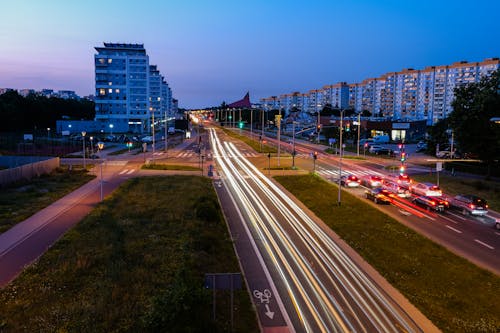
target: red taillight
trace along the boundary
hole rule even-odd
[[[473,204],[471,204],[469,205],[471,209],[475,209],[477,207]]]
[[[485,208],[488,208],[490,206],[486,205],[485,204]]]
[[[431,204],[434,206],[437,204],[433,201],[431,201]]]

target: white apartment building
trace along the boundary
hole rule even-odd
[[[320,90],[311,90],[304,95],[303,103],[296,103],[302,112],[317,113],[318,104],[322,107],[327,104],[343,109],[350,108],[359,113],[365,110],[371,112],[372,116],[382,117],[387,119],[411,121],[426,120],[428,125],[432,125],[439,120],[447,117],[452,111],[452,105],[454,98],[454,88],[480,81],[482,77],[491,75],[492,72],[500,68],[500,58],[489,58],[479,62],[460,61],[449,65],[427,67],[423,70],[405,69],[399,72],[389,72],[377,78],[366,79],[359,83],[348,84],[344,82],[325,86]],[[290,102],[284,97],[283,101],[289,106]]]
[[[171,97],[165,96],[169,89],[163,88],[163,80],[157,67],[149,64],[149,58],[143,44],[104,43],[104,47],[94,47],[98,53],[94,55],[95,67],[96,92],[95,96],[96,110],[95,121],[102,123],[100,128],[114,128],[114,132],[134,132],[139,133],[150,132],[152,116],[159,119],[165,111],[164,107],[171,107],[171,103],[162,103],[162,99],[168,97],[171,101]]]

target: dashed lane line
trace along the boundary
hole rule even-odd
[[[452,230],[457,233],[461,233],[463,232],[459,230],[448,225],[445,225],[446,228],[447,226],[447,228]]]
[[[474,239],[474,241],[492,250],[494,250],[494,247],[481,241],[477,239]]]

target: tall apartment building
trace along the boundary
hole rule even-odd
[[[480,81],[482,77],[491,75],[492,72],[500,68],[500,58],[490,58],[479,62],[460,61],[449,65],[427,67],[421,70],[405,69],[399,72],[389,72],[377,78],[366,79],[359,83],[348,84],[344,82],[333,85],[324,86],[322,90],[310,90],[307,94],[307,103],[303,104],[301,108],[302,112],[315,113],[318,105],[330,104],[334,107],[338,107],[342,109],[351,108],[357,112],[368,111],[373,115],[387,119],[409,121],[426,120],[428,125],[432,125],[439,120],[447,117],[452,111],[452,105],[454,98],[454,88]]]
[[[104,43],[104,47],[95,47],[98,53],[94,55],[95,66],[96,94],[95,92],[96,115],[95,120],[102,123],[101,128],[113,127],[116,132],[129,132],[142,133],[150,131],[153,114],[156,119],[160,119],[165,111],[172,107],[171,98],[171,92],[165,87],[166,83],[155,65],[149,65],[149,58],[143,44]],[[168,101],[162,103],[164,97]]]

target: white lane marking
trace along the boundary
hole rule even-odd
[[[135,169],[131,169],[131,170],[127,172],[127,174],[131,174],[131,173],[135,172]]]
[[[453,219],[450,218],[445,216],[443,216],[441,217],[455,224],[458,224],[458,222],[453,220]]]
[[[500,236],[500,232],[495,232],[495,234]]]
[[[453,215],[455,217],[465,221],[466,220],[468,220],[462,216],[458,215],[454,213],[450,213],[450,215]]]
[[[120,173],[119,171],[119,175],[121,175],[125,173],[126,171],[127,173],[127,169],[122,170]]]
[[[457,233],[461,233],[463,232],[459,230],[448,225],[446,225],[444,226],[456,232]]]
[[[481,241],[477,239],[474,239],[474,241],[492,250],[494,250],[494,247]]]

